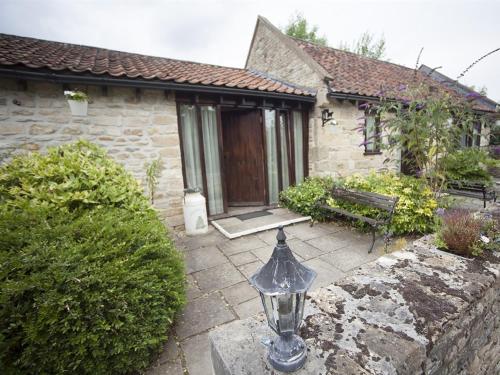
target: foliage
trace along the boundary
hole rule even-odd
[[[317,220],[321,220],[320,210],[315,207],[315,203],[320,199],[328,195],[328,190],[332,188],[333,179],[329,177],[309,177],[304,181],[296,186],[292,186],[280,193],[280,203],[292,211],[311,217]]]
[[[460,148],[460,141],[463,135],[472,132],[473,125],[478,121],[486,126],[486,119],[475,114],[472,108],[473,97],[466,103],[452,94],[435,89],[423,83],[418,83],[410,86],[402,85],[397,92],[383,92],[380,104],[377,108],[378,114],[383,118],[382,125],[389,142],[383,142],[383,146],[391,151],[391,154],[397,155],[399,150],[404,149],[411,158],[414,168],[414,172],[429,181],[432,188],[435,192],[440,192],[446,179],[445,172],[446,166],[444,162],[449,154]]]
[[[318,28],[316,25],[310,26],[302,13],[297,13],[291,17],[287,26],[283,28],[283,31],[286,35],[300,39],[314,43],[325,46],[327,45],[327,40],[325,36],[318,36]]]
[[[154,197],[157,185],[158,185],[158,178],[160,177],[162,169],[162,162],[161,158],[158,158],[145,165],[146,169],[146,180],[150,197],[151,204],[154,204]]]
[[[492,145],[496,146],[500,145],[500,125],[498,124],[494,124],[496,125],[492,127],[491,132],[490,141],[490,145]]]
[[[357,40],[353,41],[351,45],[345,42],[341,42],[339,45],[339,49],[351,52],[367,57],[382,60],[389,60],[385,58],[386,52],[385,37],[382,35],[377,41],[372,34],[367,31],[365,31]]]
[[[152,210],[139,213],[120,208],[110,207],[70,213],[39,206],[22,210],[0,208],[0,363],[6,374],[53,374],[60,373],[89,374],[110,374],[131,373],[145,368],[167,338],[166,334],[175,314],[184,302],[184,275],[181,257],[166,234],[166,229]]]
[[[340,185],[345,188],[355,190],[367,192],[373,192],[389,196],[397,196],[399,199],[393,218],[388,230],[395,234],[424,233],[431,232],[435,227],[434,212],[438,203],[434,200],[432,192],[425,181],[413,177],[401,175],[397,175],[393,173],[373,173],[367,176],[354,175],[346,178],[340,181]],[[366,206],[329,198],[327,203],[333,207],[339,207],[353,213],[372,218],[376,218],[387,214],[375,208],[371,208]]]
[[[443,166],[447,180],[470,181],[481,182],[491,184],[492,182],[492,176],[487,172],[487,167],[494,167],[497,163],[495,160],[489,157],[488,153],[477,148],[469,148],[449,153],[443,160]]]
[[[85,141],[80,141],[76,143],[50,148],[46,154],[32,153],[14,157],[11,162],[0,167],[0,204],[22,208],[28,205],[37,205],[65,209],[70,211],[105,206],[123,207],[136,211],[148,210],[150,206],[137,181],[120,165],[107,156],[104,150]]]
[[[472,212],[461,209],[453,209],[445,212],[442,216],[442,226],[438,234],[437,245],[459,255],[466,256],[475,256],[481,254],[481,230],[483,226],[483,219],[475,216]]]
[[[70,100],[79,101],[88,101],[89,97],[88,96],[85,92],[80,91],[76,90],[78,91],[64,91],[64,96],[65,94],[66,99]]]

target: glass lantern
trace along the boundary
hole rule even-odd
[[[286,236],[281,225],[278,229],[277,240],[278,242],[268,262],[256,273],[250,279],[251,283],[259,292],[270,328],[279,335],[275,340],[268,339],[265,343],[269,350],[268,359],[271,364],[277,371],[292,372],[302,367],[305,361],[307,352],[305,343],[301,337],[297,335],[303,316],[306,295],[316,276],[316,272],[300,264],[293,255],[289,247],[286,243]]]

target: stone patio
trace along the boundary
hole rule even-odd
[[[262,311],[261,303],[257,292],[248,284],[248,278],[269,259],[276,242],[276,230],[272,230],[229,240],[212,227],[207,235],[195,237],[179,237],[176,241],[179,249],[184,252],[188,284],[188,302],[183,311],[179,316],[169,340],[154,367],[149,370],[147,374],[178,375],[207,375],[213,373],[207,333],[213,328],[240,319],[245,319]],[[378,239],[372,254],[368,254],[371,236],[344,226],[320,223],[311,228],[308,222],[285,227],[288,244],[298,260],[315,270],[318,274],[312,289],[328,285],[342,277],[349,271],[375,259],[384,254],[382,239]]]

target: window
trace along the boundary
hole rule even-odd
[[[463,132],[461,138],[461,142],[460,140],[461,147],[465,148],[476,147],[480,147],[481,139],[481,121],[477,121],[473,124],[472,129],[470,127],[467,132]]]
[[[369,154],[380,153],[380,119],[378,116],[371,114],[367,114],[365,117],[365,143],[364,141],[365,147],[365,154]]]

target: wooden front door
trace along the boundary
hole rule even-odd
[[[265,188],[266,184],[265,179],[263,137],[261,117],[259,110],[247,110],[243,111],[221,112],[223,140],[224,162],[228,206],[240,206],[265,205]]]

